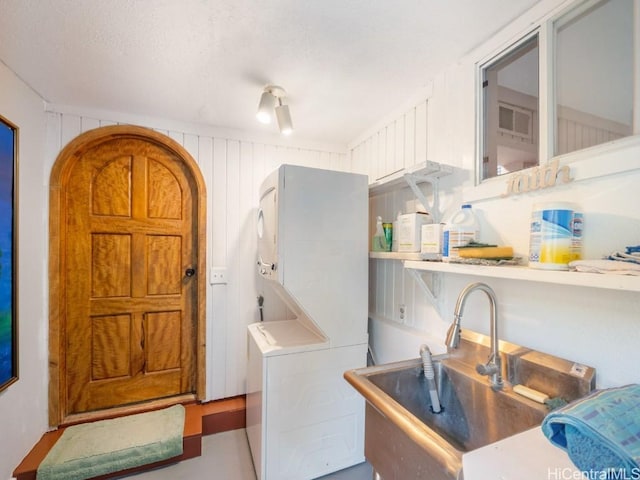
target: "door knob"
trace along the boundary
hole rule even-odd
[[[187,268],[185,271],[185,276],[190,277],[194,276],[196,271],[192,268]]]

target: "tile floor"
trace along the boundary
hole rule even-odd
[[[202,456],[172,465],[136,475],[125,477],[130,480],[196,480],[200,479],[215,480],[256,480],[255,472],[253,466],[245,430],[240,429],[212,435],[204,436],[202,440]],[[368,463],[364,463],[320,478],[324,480],[372,480],[372,468]]]

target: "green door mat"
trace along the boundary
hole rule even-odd
[[[37,480],[83,480],[156,462],[181,455],[183,451],[183,435],[185,416],[185,408],[181,405],[175,405],[165,409],[91,423],[72,426],[67,428],[40,465],[37,471]]]

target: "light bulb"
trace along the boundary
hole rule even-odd
[[[283,135],[289,135],[293,132],[293,127],[289,109],[287,105],[280,105],[275,108],[276,116],[278,124],[280,131]]]
[[[275,105],[276,99],[269,91],[264,91],[261,96],[256,117],[259,122],[267,124],[271,123],[272,119],[272,111]]]

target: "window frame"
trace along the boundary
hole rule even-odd
[[[636,148],[640,148],[640,62],[634,62],[633,132],[630,136],[560,155],[555,155],[556,108],[555,101],[555,62],[554,47],[556,43],[554,25],[556,21],[573,10],[588,8],[599,0],[577,0],[562,4],[534,22],[530,22],[526,28],[475,62],[475,118],[474,187],[465,196],[465,202],[502,196],[506,191],[505,185],[510,182],[513,176],[530,172],[534,167],[482,180],[484,120],[483,75],[483,69],[518,47],[533,36],[538,34],[539,64],[539,166],[542,167],[557,159],[561,165],[570,165],[574,171],[573,180],[595,178],[633,170],[640,170]],[[634,34],[634,52],[640,52],[640,27],[636,27]],[[634,11],[634,25],[640,25],[640,6],[635,6]],[[603,160],[610,157],[614,162]]]

